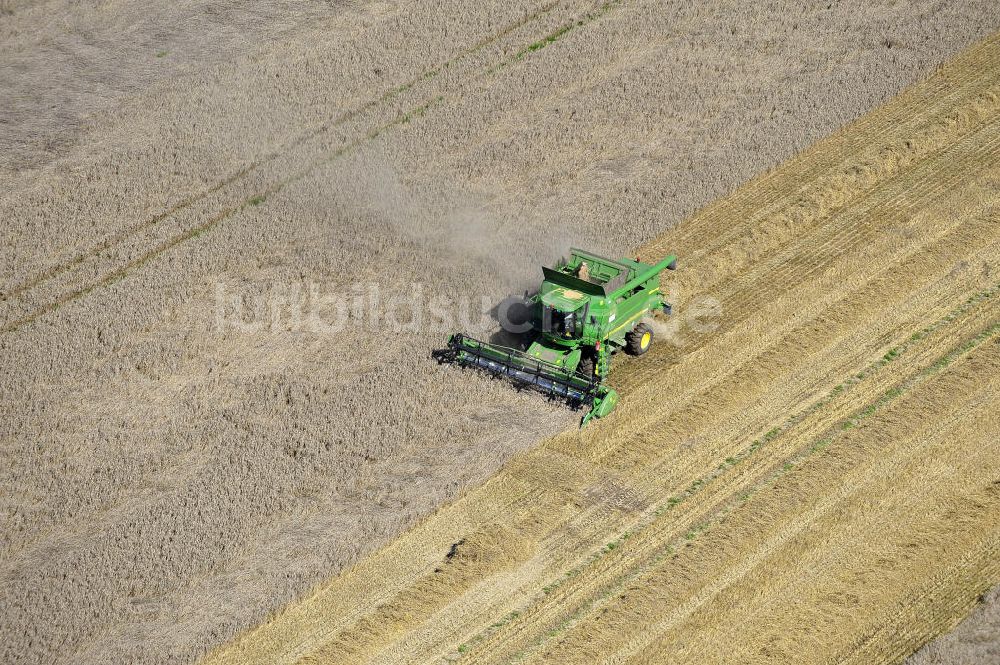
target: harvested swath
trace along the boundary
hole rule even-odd
[[[905,661],[906,665],[943,665],[947,663],[979,663],[1000,660],[1000,646],[997,641],[1000,634],[1000,587],[997,587],[980,597],[979,603],[966,619],[961,622],[955,629],[927,644]]]

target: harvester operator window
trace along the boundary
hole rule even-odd
[[[578,336],[579,330],[576,312],[563,312],[552,308],[548,308],[553,332],[557,335],[568,338],[573,338]]]

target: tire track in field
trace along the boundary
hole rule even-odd
[[[207,226],[212,226],[236,212],[254,204],[250,199],[236,206],[226,209],[209,219],[206,223],[185,232],[157,246],[155,250],[126,263],[107,276],[107,281],[90,285],[67,294],[51,304],[53,310],[75,299],[102,285],[122,278],[133,270],[139,267],[154,255],[167,250],[186,240],[196,237],[205,231]],[[544,34],[540,39],[536,39],[523,48],[517,50],[507,62],[515,62],[523,60],[531,53],[552,44],[569,31],[570,25],[565,23],[555,30]],[[126,495],[114,504],[108,506],[98,514],[108,513],[127,503],[130,495]],[[29,543],[22,543],[21,550],[27,549],[49,536],[54,531],[50,529]],[[493,65],[475,75],[472,80],[479,80],[494,72]],[[335,151],[331,158],[336,158],[348,150],[351,146]],[[377,129],[368,133],[365,138],[373,138],[381,132]],[[613,8],[616,3],[606,3],[601,6],[607,10]],[[572,28],[582,26],[580,18],[572,22]],[[591,20],[595,20],[601,16],[591,13]],[[395,120],[406,122],[405,114]],[[304,175],[309,169],[305,169],[300,175]],[[544,9],[555,6],[554,2]],[[511,32],[510,27],[504,32]],[[421,80],[428,78],[425,74]]]
[[[219,222],[254,203],[248,199],[241,204],[229,207],[214,215],[204,223],[156,245],[153,250],[125,263],[103,277],[100,282],[87,285],[63,295],[48,305],[47,310],[52,311],[63,305],[83,296],[100,286],[122,279],[130,272],[140,267],[154,256],[197,236]],[[368,102],[365,107],[349,112],[356,115],[373,108],[419,82],[432,78],[426,73],[406,84],[395,88],[376,100]],[[500,37],[510,34],[517,28],[539,19],[559,3],[552,2],[498,33]],[[94,518],[113,513],[143,491],[139,483],[136,490],[125,494],[117,501],[90,515]],[[32,540],[20,544],[19,551],[23,552],[45,541],[61,528],[57,524],[37,534]],[[467,57],[498,39],[497,34],[480,41],[471,49],[438,67],[435,71],[454,67],[454,63],[458,58]],[[331,123],[310,131],[308,135],[297,139],[294,145],[300,145],[310,138],[347,121],[342,117]],[[13,332],[18,325],[0,327],[0,332]],[[344,152],[343,148],[335,153],[334,159]],[[275,159],[281,155],[275,153],[267,159]],[[219,189],[232,179],[221,185],[214,187],[213,191]],[[183,205],[190,205],[194,201],[188,201]],[[162,221],[162,214],[156,221]],[[376,130],[368,134],[378,134]],[[262,166],[262,161],[254,166]],[[241,173],[249,173],[245,168]],[[104,361],[110,362],[112,357]]]
[[[386,127],[372,129],[365,136],[332,152],[321,161],[311,164],[284,181],[278,183],[262,193],[217,213],[203,223],[157,245],[151,250],[119,267],[100,281],[70,292],[47,306],[46,311],[52,311],[63,305],[87,294],[97,288],[121,279],[154,257],[186,241],[197,237],[225,219],[242,210],[255,205],[252,198],[266,198],[296,179],[303,177],[322,163],[326,163],[341,156],[364,142],[375,138],[385,131]],[[561,27],[527,43],[525,47],[517,50],[505,62],[520,62],[530,54],[555,42],[569,31],[565,22]],[[58,527],[52,527],[28,543],[22,543],[21,551],[33,546],[51,535]],[[403,114],[394,119],[387,127],[405,124],[413,117],[422,115],[426,107],[412,115]],[[99,514],[109,513],[128,503],[130,495],[125,495],[117,502],[106,507]],[[488,76],[495,71],[492,63],[488,68],[475,75],[472,80],[479,80]],[[11,332],[27,321],[26,317],[19,322],[0,328],[0,332]],[[587,24],[577,17],[571,23],[573,29]],[[617,2],[601,4],[605,11],[615,8]],[[592,13],[588,15],[594,20],[603,15]],[[431,102],[441,103],[438,98]],[[35,312],[40,315],[46,312]]]
[[[480,40],[451,58],[434,67],[424,71],[408,81],[387,90],[382,94],[353,109],[344,112],[332,119],[307,130],[280,148],[252,162],[211,186],[182,200],[147,220],[109,237],[87,250],[62,263],[58,263],[20,284],[0,293],[0,302],[16,296],[41,283],[64,273],[88,259],[119,244],[140,233],[157,225],[164,220],[204,199],[318,136],[342,125],[381,105],[391,101],[422,82],[435,78],[445,70],[527,24],[536,20],[552,11],[558,4],[558,0],[554,0],[527,15],[524,19],[511,24],[495,34]]]
[[[291,184],[305,177],[318,168],[331,162],[389,131],[420,117],[454,95],[438,95],[323,156],[295,174],[279,181],[234,205],[228,206],[205,221],[155,246],[94,282],[73,290],[45,305],[36,308],[25,315],[7,322],[0,329],[0,334],[13,332],[61,306],[86,295],[97,288],[115,282],[157,256],[212,229],[222,221],[250,207],[259,205]],[[471,49],[408,83],[391,90],[381,97],[323,127],[315,129],[295,140],[289,147],[273,153],[245,168],[201,195],[186,200],[174,208],[102,244],[97,248],[43,273],[15,289],[18,294],[58,277],[109,248],[139,234],[228,185],[236,182],[327,130],[341,125],[414,87],[419,82],[434,78],[457,61],[481,50],[493,42],[542,17],[559,4],[554,1],[490,38],[483,40]],[[555,43],[574,30],[589,25],[620,5],[623,0],[607,0],[594,9],[527,43],[512,56],[471,76],[468,81],[477,82],[523,60],[532,53]],[[0,300],[6,300],[15,293],[11,292]]]

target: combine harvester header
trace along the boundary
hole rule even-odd
[[[676,256],[670,255],[654,265],[628,259],[613,260],[572,248],[569,260],[562,259],[554,268],[543,267],[544,280],[536,294],[527,300],[531,313],[531,330],[525,336],[524,350],[481,342],[459,333],[449,336],[447,348],[434,351],[433,355],[439,362],[480,369],[512,381],[515,385],[532,388],[557,399],[564,399],[574,408],[589,408],[581,423],[581,428],[593,417],[604,417],[613,410],[618,400],[618,394],[603,382],[609,371],[611,355],[621,349],[633,355],[642,355],[649,349],[654,331],[641,319],[660,309],[669,316],[671,308],[661,293],[659,279],[663,270],[676,268]]]

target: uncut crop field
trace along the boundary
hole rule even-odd
[[[190,0],[161,7],[20,1],[0,4],[0,222],[0,663],[31,663],[329,662],[413,662],[441,660],[676,661],[899,660],[959,620],[1000,575],[997,569],[1000,211],[1000,19],[993,3],[683,3],[623,0],[254,3],[255,9]],[[624,400],[612,417],[577,432],[578,414],[501,384],[435,365],[428,354],[456,329],[489,336],[495,304],[538,283],[540,269],[573,245],[611,254],[680,255],[680,267],[665,283],[677,311],[650,355],[616,363],[611,381]]]

